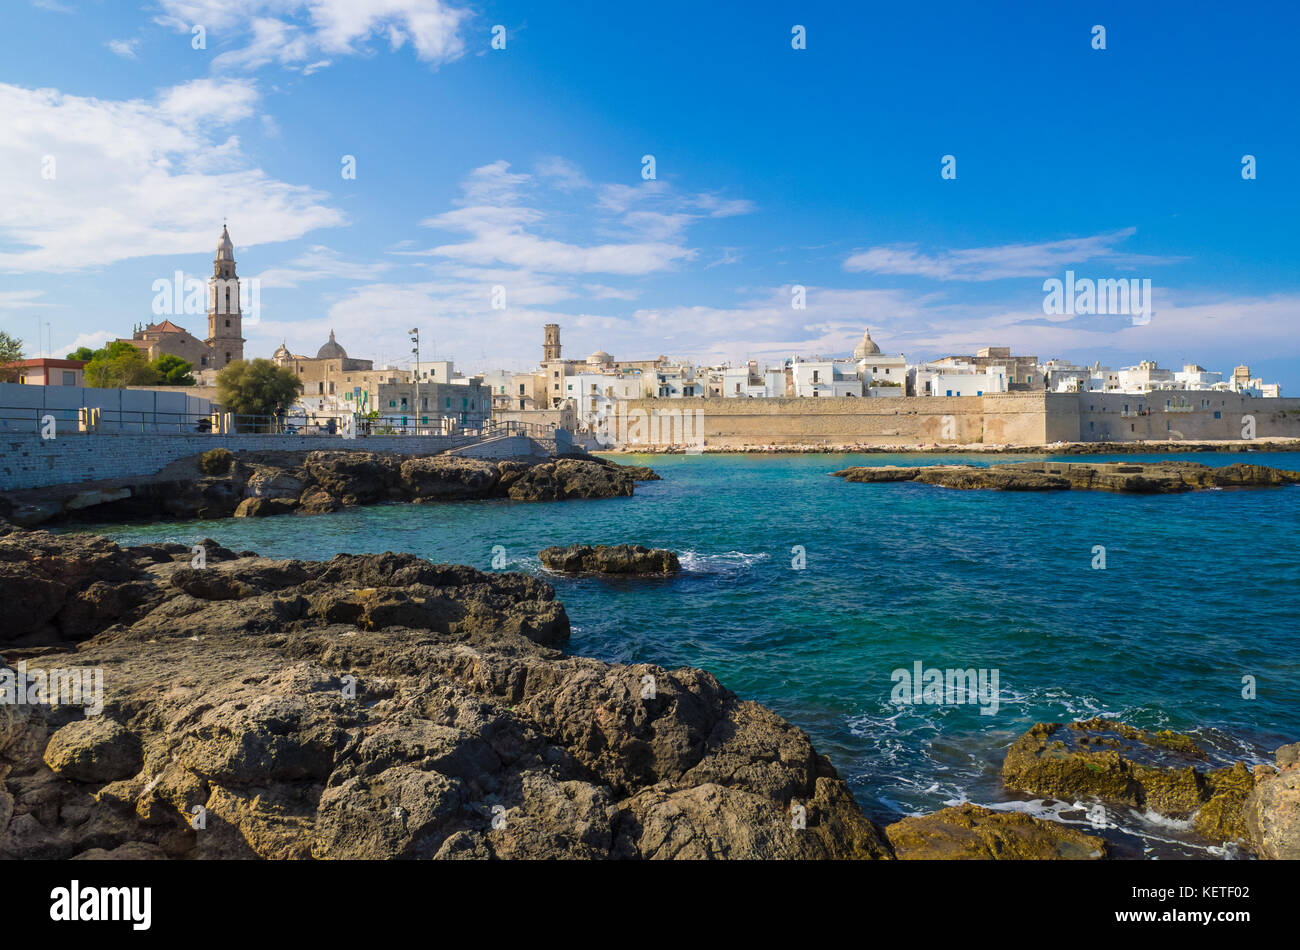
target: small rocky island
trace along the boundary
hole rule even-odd
[[[593,573],[615,575],[663,575],[674,574],[682,570],[679,560],[673,552],[665,549],[652,549],[639,545],[572,545],[567,547],[551,546],[539,552],[539,557],[545,568],[562,573]]]
[[[1198,490],[1277,487],[1300,484],[1300,472],[1241,463],[1220,467],[1185,461],[1091,463],[1035,461],[982,466],[962,465],[850,467],[830,474],[850,482],[911,482],[957,489],[986,489],[1012,491],[1086,490],[1149,494],[1177,493]]]

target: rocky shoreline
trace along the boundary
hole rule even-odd
[[[1154,463],[1106,463],[1038,462],[1005,463],[985,467],[964,465],[850,467],[830,474],[847,482],[870,483],[912,482],[964,490],[1038,491],[1083,490],[1149,494],[1159,494],[1218,489],[1269,488],[1300,484],[1300,472],[1239,463],[1217,468],[1189,461],[1165,461]]]
[[[417,456],[361,451],[247,452],[235,454],[219,449],[171,465],[155,476],[88,485],[60,486],[0,494],[0,517],[26,527],[71,520],[105,521],[202,519],[324,513],[359,505],[401,502],[418,503],[497,498],[526,502],[632,496],[636,482],[659,478],[645,466],[623,466],[595,456],[491,460],[447,455]]]
[[[274,561],[207,542],[121,547],[103,538],[0,527],[0,594],[11,610],[0,651],[0,685],[7,689],[0,739],[0,858],[707,858],[1096,859],[1113,855],[1100,831],[967,803],[879,827],[865,815],[832,765],[802,731],[757,703],[741,700],[703,670],[614,664],[564,654],[570,622],[551,585],[535,577],[428,562],[407,554],[338,555],[326,562]],[[1300,858],[1300,745],[1279,749],[1276,766],[1212,765],[1190,738],[1098,721],[1037,725],[1010,746],[1002,772],[1011,794],[1092,800],[1188,820],[1196,833],[1265,858]],[[31,691],[38,676],[96,669],[103,680],[98,710]]]

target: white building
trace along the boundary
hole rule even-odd
[[[745,367],[722,367],[722,396],[728,398],[777,398],[785,396],[785,373],[783,368],[768,368],[760,373],[756,361],[750,361]]]
[[[863,381],[860,375],[857,362],[850,360],[813,360],[805,361],[796,359],[790,365],[794,396],[802,398],[860,397],[864,395]]]
[[[573,400],[579,419],[585,421],[600,417],[614,410],[616,400],[642,399],[644,383],[641,372],[637,371],[626,374],[577,373],[565,380],[565,396]]]

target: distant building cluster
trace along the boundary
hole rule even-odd
[[[502,371],[483,374],[495,414],[518,418],[570,408],[582,426],[609,415],[620,401],[640,399],[733,398],[835,398],[964,397],[1030,391],[1141,394],[1164,390],[1200,390],[1229,392],[1258,397],[1280,397],[1280,386],[1251,376],[1248,366],[1238,366],[1229,377],[1189,363],[1182,371],[1161,370],[1153,360],[1116,370],[1096,364],[1087,368],[1056,359],[1042,362],[1034,355],[1014,355],[1009,347],[987,346],[974,353],[909,364],[904,354],[884,354],[867,329],[850,358],[791,357],[776,365],[761,366],[756,360],[741,366],[703,366],[662,356],[647,360],[618,361],[602,349],[579,361],[561,357],[560,326],[550,323],[544,327],[542,358],[535,371],[518,373]]]
[[[866,330],[850,358],[790,357],[774,365],[751,360],[743,365],[704,366],[663,356],[623,362],[600,348],[583,359],[563,359],[559,324],[545,324],[538,368],[524,372],[493,371],[468,377],[456,371],[451,360],[414,361],[411,368],[375,368],[372,360],[351,359],[332,331],[313,357],[291,353],[283,342],[270,360],[295,374],[303,383],[301,401],[289,412],[319,417],[361,414],[384,425],[452,430],[480,425],[493,418],[584,428],[615,411],[619,402],[646,399],[745,399],[965,397],[1017,392],[1146,394],[1169,391],[1222,392],[1262,398],[1280,398],[1280,386],[1252,376],[1248,366],[1236,366],[1229,375],[1189,363],[1180,370],[1166,369],[1149,360],[1120,369],[1012,354],[1009,347],[988,346],[973,354],[909,363],[903,353],[886,354]],[[219,369],[244,358],[241,295],[232,239],[223,225],[208,288],[208,337],[201,340],[170,320],[137,326],[126,341],[152,359],[168,353],[191,362],[201,386],[212,386]],[[43,359],[17,363],[20,381],[40,385],[81,386],[83,362]]]

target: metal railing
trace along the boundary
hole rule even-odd
[[[211,413],[207,414],[99,409],[91,415],[88,407],[62,409],[0,406],[0,432],[42,432],[48,418],[53,418],[57,434],[94,434],[98,432],[124,432],[170,434],[214,433],[227,423],[234,434],[282,434],[308,436],[342,436],[345,424],[344,417],[329,414],[295,413],[259,415]],[[454,445],[467,444],[504,436],[521,435],[536,438],[553,438],[557,426],[509,420],[489,420],[470,425],[442,416],[432,423],[400,424],[357,416],[353,422],[357,438],[379,435],[439,437]]]

